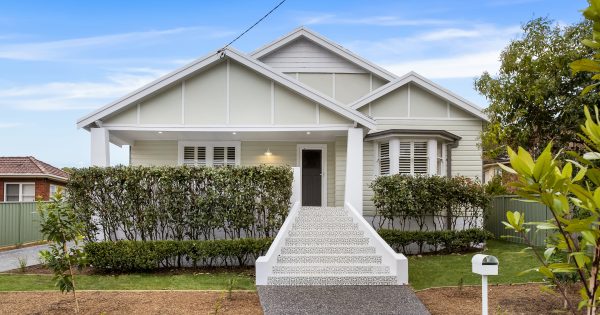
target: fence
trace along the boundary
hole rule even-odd
[[[545,221],[553,217],[550,211],[546,206],[537,203],[527,202],[518,199],[518,196],[499,196],[492,199],[491,208],[485,219],[485,228],[492,233],[499,239],[503,236],[510,236],[507,241],[524,244],[524,240],[515,237],[519,236],[514,231],[506,229],[502,221],[507,221],[506,216],[506,211],[517,211],[525,214],[525,222],[538,222]],[[528,237],[535,246],[545,246],[544,241],[548,235],[548,231],[542,230],[535,232],[533,225],[531,230],[528,234]]]
[[[0,247],[20,244],[42,240],[42,235],[40,231],[40,219],[37,210],[37,206],[36,202],[23,202],[21,203],[0,203]]]

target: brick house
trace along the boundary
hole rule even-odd
[[[33,157],[30,156],[26,157],[0,157],[0,202],[29,202],[37,200],[49,200],[49,197],[61,187],[64,187],[69,178],[67,173],[53,166],[38,160]]]

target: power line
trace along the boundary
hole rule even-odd
[[[217,53],[221,53],[221,57],[222,56],[225,49],[236,41],[244,35],[261,22],[279,7],[287,0],[282,0],[274,7],[261,18],[243,32],[218,51]]]

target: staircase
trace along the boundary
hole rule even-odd
[[[257,259],[257,285],[393,285],[407,283],[406,266],[406,258],[392,251],[365,220],[350,208],[318,207],[301,207],[295,205],[266,256]]]

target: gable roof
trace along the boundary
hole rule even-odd
[[[448,90],[415,72],[412,71],[399,78],[373,91],[350,105],[351,108],[358,109],[366,105],[379,98],[384,96],[400,87],[410,83],[414,83],[434,94],[456,105],[462,109],[483,120],[488,121],[490,120],[480,107],[460,96]]]
[[[16,177],[51,178],[62,182],[66,182],[69,176],[67,173],[49,164],[38,160],[31,156],[25,157],[0,157],[0,177]]]
[[[213,52],[186,65],[170,73],[99,109],[87,115],[80,118],[77,122],[77,128],[89,128],[89,126],[99,120],[140,101],[193,75],[197,72],[217,62],[221,59],[226,57],[230,58],[251,69],[294,91],[307,98],[337,113],[370,129],[375,129],[375,121],[354,109],[350,108],[291,77],[273,69],[260,61],[251,57],[232,48],[228,47],[227,48]]]
[[[251,53],[251,57],[259,59],[292,42],[300,38],[305,38],[315,43],[340,56],[350,62],[389,81],[396,80],[397,76],[381,67],[355,54],[349,50],[336,43],[313,31],[304,27],[300,27],[288,34],[262,47]]]

